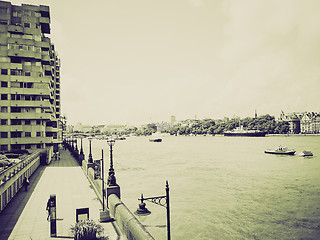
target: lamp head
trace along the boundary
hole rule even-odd
[[[108,139],[107,142],[109,146],[114,146],[115,144],[115,140],[113,139]]]
[[[145,206],[147,205],[145,203],[141,202],[139,205],[138,209],[133,213],[137,214],[135,215],[146,216],[151,214],[151,210],[150,212]]]

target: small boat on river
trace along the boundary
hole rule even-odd
[[[162,142],[162,139],[160,138],[155,138],[153,139],[149,139],[150,142]]]
[[[301,152],[300,151],[299,156],[304,157],[313,156],[313,153],[311,151],[307,151],[305,150]]]
[[[269,150],[271,149],[265,150],[265,153],[270,154],[285,155],[294,155],[296,151],[292,149],[288,149],[287,147],[284,147],[280,146],[274,150]]]

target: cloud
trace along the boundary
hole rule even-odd
[[[204,5],[204,4],[203,0],[188,0],[188,1],[191,6],[200,7]]]
[[[252,1],[224,1],[223,9],[228,19],[224,27],[224,34],[226,38],[220,52],[220,56],[224,65],[229,66],[230,70],[225,76],[227,83],[220,94],[222,99],[230,95],[239,101],[244,108],[246,104],[255,103],[264,108],[267,112],[276,109],[297,109],[294,111],[304,111],[303,108],[308,105],[308,101],[313,101],[311,92],[315,90],[314,86],[319,88],[319,82],[314,81],[320,77],[318,67],[320,63],[319,45],[320,39],[320,24],[318,10],[320,6],[320,1],[308,1],[304,2],[298,1]],[[312,105],[319,110],[319,104]]]

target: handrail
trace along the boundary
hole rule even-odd
[[[7,168],[6,168],[0,172],[0,185],[2,185],[4,183],[19,172],[26,167],[26,166],[40,155],[40,151],[36,151],[28,155],[22,155],[19,162],[14,164],[11,166]]]

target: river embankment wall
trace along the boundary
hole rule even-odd
[[[107,187],[105,197],[103,200],[102,185],[102,180],[98,179],[94,180],[94,171],[92,167],[88,168],[88,163],[85,159],[82,162],[82,168],[89,181],[101,203],[107,205],[110,217],[114,219],[112,223],[115,229],[122,238],[124,237],[129,240],[155,240],[152,236],[139,221],[120,199],[120,188],[119,186],[114,189],[111,187]]]
[[[3,210],[23,186],[23,182],[25,178],[29,179],[32,175],[38,168],[41,162],[41,156],[43,155],[43,151],[37,151],[29,155],[23,155],[19,160],[19,162],[5,169],[0,172],[0,212],[4,211]]]

